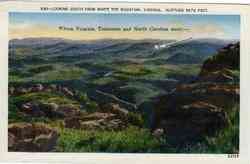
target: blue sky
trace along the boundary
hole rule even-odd
[[[133,26],[167,26],[173,24],[181,24],[187,27],[199,26],[202,30],[202,26],[212,25],[213,26],[223,30],[226,38],[239,39],[240,37],[240,15],[168,15],[160,14],[162,15],[154,14],[112,14],[88,13],[90,14],[82,13],[10,13],[10,25],[15,26],[24,24],[37,25],[45,25],[50,27],[65,26],[75,26],[92,27],[103,26],[110,27]]]

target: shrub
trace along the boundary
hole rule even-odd
[[[8,122],[10,123],[17,122],[21,122],[25,119],[18,113],[18,109],[15,103],[17,102],[15,102],[16,100],[14,99],[9,97],[9,101],[8,114]]]
[[[139,128],[137,127],[131,126],[126,129],[121,131],[87,131],[68,129],[61,129],[60,137],[58,142],[57,151],[62,152],[113,152],[128,153],[153,152],[160,152],[160,145],[161,145],[160,141],[154,138],[148,130]]]
[[[29,72],[34,73],[40,73],[49,71],[53,69],[53,66],[49,65],[43,65],[45,66],[40,66],[29,69]]]
[[[128,115],[128,122],[133,125],[141,127],[145,126],[144,125],[144,121],[142,115],[138,113],[129,112]]]
[[[229,110],[228,114],[230,121],[230,123],[228,127],[224,129],[215,137],[210,137],[206,138],[206,140],[208,147],[208,152],[218,153],[222,153],[231,154],[239,153],[239,103],[232,108],[234,109]]]

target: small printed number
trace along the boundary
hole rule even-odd
[[[228,158],[239,158],[239,154],[228,154]]]

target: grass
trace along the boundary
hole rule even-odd
[[[139,64],[135,65],[133,64],[129,64],[120,68],[118,68],[118,71],[114,73],[114,77],[121,80],[129,80],[146,79],[146,80],[163,78],[169,73],[169,70],[166,68],[162,68],[159,66],[145,65]]]
[[[200,65],[195,64],[175,65],[171,65],[167,64],[163,65],[155,65],[149,64],[151,65],[136,64],[138,65],[132,64],[126,64],[128,65],[124,65],[121,67],[117,66],[116,69],[117,70],[113,75],[116,79],[123,80],[131,81],[136,80],[157,80],[164,79],[168,77],[171,77],[171,75],[190,76],[195,76],[199,73],[200,69]]]
[[[24,95],[20,96],[19,95],[19,99],[22,99],[23,102],[32,101],[39,101],[45,103],[55,103],[59,105],[65,105],[70,104],[75,106],[79,106],[80,105],[77,101],[73,100],[70,99],[66,97],[59,94],[47,92],[38,92],[34,93],[28,93]]]
[[[29,72],[36,74],[49,71],[53,70],[53,66],[51,65],[42,65],[40,66],[36,66],[32,68],[29,69]]]
[[[221,131],[219,133],[216,137],[207,137],[206,139],[208,147],[207,153],[208,152],[215,153],[219,153],[234,154],[239,153],[239,104],[236,104],[230,111],[229,115],[230,123],[229,121],[229,126]]]
[[[99,78],[92,80],[92,83],[96,85],[105,85],[115,82],[119,81],[112,77],[101,77],[103,78]]]
[[[37,75],[32,77],[32,81],[48,82],[52,81],[65,80],[74,80],[81,79],[83,76],[88,74],[88,71],[84,69],[75,67],[66,67],[62,68],[54,70],[51,71],[38,74]]]
[[[23,82],[26,80],[22,79],[24,78],[17,75],[9,75],[9,82]]]
[[[37,64],[39,65],[37,66],[26,65],[25,67],[18,70],[14,70],[10,69],[9,74],[9,81],[12,82],[40,82],[38,83],[45,82],[61,81],[72,80],[76,80],[80,79],[84,76],[88,75],[89,72],[85,69],[76,67],[58,64],[52,65],[41,65]]]
[[[123,74],[133,76],[141,76],[146,75],[151,73],[153,72],[149,69],[148,69],[143,65],[135,64],[137,65],[133,64],[129,64],[131,65],[127,65],[120,68],[120,72]]]
[[[9,101],[8,116],[8,122],[10,123],[17,122],[21,122],[25,120],[22,115],[20,115],[19,111],[18,113],[18,108],[17,108],[15,99],[10,97],[9,96]]]
[[[240,76],[240,70],[231,70],[232,74],[235,76],[239,78]]]
[[[146,129],[141,129],[137,127],[131,126],[126,129],[119,131],[89,131],[69,129],[60,129],[60,136],[56,150],[60,152],[105,152],[126,153],[149,153],[160,152],[161,142],[152,136],[150,132]]]
[[[32,55],[33,50],[30,48],[14,48],[16,49],[12,50],[12,53],[15,54],[15,58],[20,59],[25,58],[25,57],[30,55],[31,53]]]

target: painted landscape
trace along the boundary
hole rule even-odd
[[[53,37],[28,37],[24,38],[12,38],[9,42],[9,108],[8,147],[11,152],[95,152],[122,153],[212,153],[219,154],[226,153],[235,154],[239,153],[239,103],[240,95],[239,91],[240,73],[240,43],[238,39],[205,38],[161,39],[121,39],[113,38],[107,39],[81,40]]]

